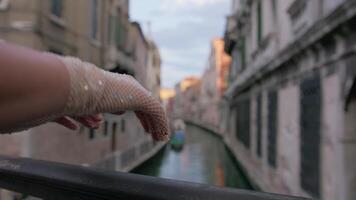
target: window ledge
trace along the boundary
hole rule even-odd
[[[50,21],[54,24],[60,27],[65,28],[66,28],[67,25],[66,24],[64,20],[52,14],[50,14],[49,17]]]

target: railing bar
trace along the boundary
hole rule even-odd
[[[228,200],[232,199],[247,200],[300,200],[305,198],[294,197],[281,195],[226,188],[220,188],[208,185],[151,177],[140,175],[118,172],[109,172],[103,170],[52,162],[35,160],[23,158],[14,158],[6,156],[0,156],[0,187],[22,193],[46,199],[113,199],[158,200],[199,199],[210,200],[221,199]]]

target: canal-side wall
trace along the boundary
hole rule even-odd
[[[97,163],[92,166],[107,170],[112,170],[116,171],[129,172],[143,163],[152,157],[156,155],[166,144],[165,142],[154,143],[151,141],[144,141],[137,144],[129,148],[115,153],[104,158]]]
[[[261,191],[261,189],[258,184],[253,180],[254,176],[252,176],[249,172],[248,168],[241,162],[240,163],[240,158],[238,153],[233,146],[231,142],[227,139],[226,134],[225,134],[217,128],[214,126],[205,124],[197,120],[186,117],[185,116],[184,120],[186,123],[199,127],[204,130],[205,130],[209,133],[213,134],[222,140],[225,146],[233,156],[234,160],[237,164],[238,166],[246,177],[249,183],[254,190]]]

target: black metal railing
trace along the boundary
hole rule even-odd
[[[294,197],[243,190],[224,188],[220,188],[208,185],[165,179],[119,172],[105,171],[97,169],[52,162],[36,160],[24,158],[16,158],[5,156],[0,156],[0,187],[28,195],[30,195],[45,199],[63,199],[67,200],[76,199],[84,199],[89,200],[93,199],[138,200],[200,200],[198,199],[207,200],[233,200],[300,200],[305,198]]]

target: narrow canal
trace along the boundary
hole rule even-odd
[[[172,179],[211,184],[218,186],[251,189],[251,186],[235,162],[233,158],[220,139],[211,133],[209,133],[198,127],[191,125],[187,125],[186,130],[186,139],[183,149],[179,151],[173,149],[168,145],[152,158],[131,172],[134,173]]]

